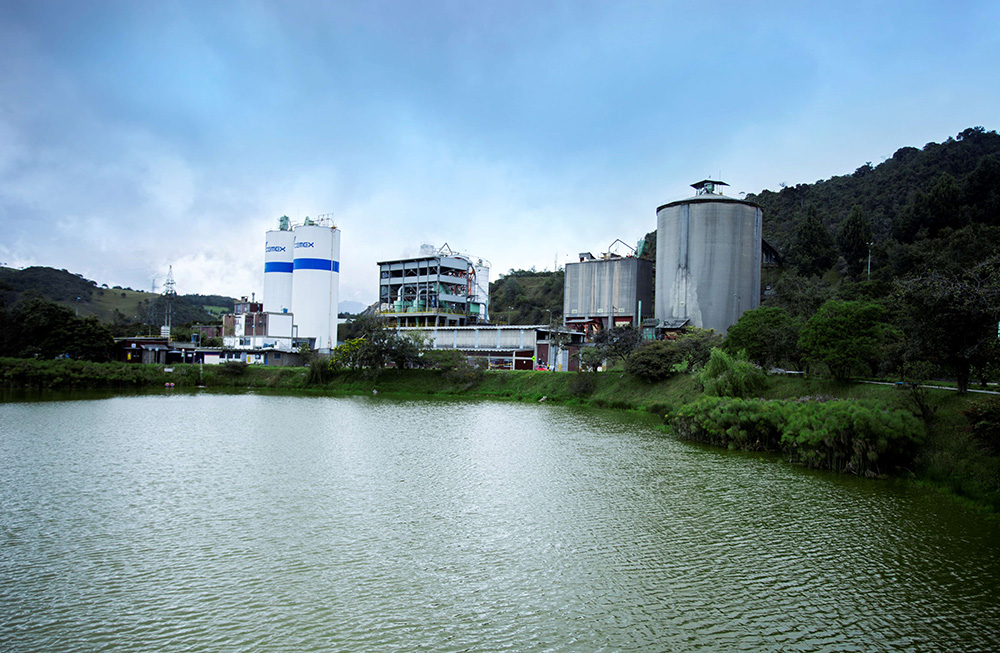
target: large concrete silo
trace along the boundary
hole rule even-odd
[[[292,310],[292,287],[294,252],[294,238],[288,217],[284,216],[279,220],[279,229],[266,231],[263,297],[264,311],[279,313]]]
[[[306,218],[306,223],[295,227],[292,294],[292,305],[298,338],[315,338],[315,349],[326,351],[336,346],[337,313],[339,300],[340,230],[325,220],[313,221]]]
[[[751,202],[725,196],[715,190],[727,183],[705,180],[692,185],[698,193],[693,197],[665,204],[657,209],[656,318],[661,321],[675,322],[687,319],[692,326],[713,329],[722,334],[746,311],[760,306],[761,244],[762,215],[760,207]]]

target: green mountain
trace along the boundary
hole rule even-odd
[[[12,306],[25,296],[35,295],[72,309],[81,317],[93,316],[101,321],[120,327],[127,324],[159,326],[163,323],[166,308],[165,299],[160,295],[117,286],[109,287],[63,269],[59,270],[47,267],[29,267],[21,270],[0,267],[0,305]],[[185,295],[174,298],[172,324],[216,323],[220,314],[233,311],[234,298],[212,295]]]
[[[763,237],[785,255],[793,266],[811,270],[832,253],[834,262],[839,254],[849,276],[857,277],[860,269],[859,257],[868,258],[868,243],[872,243],[873,267],[886,279],[905,275],[919,269],[920,262],[911,255],[929,242],[953,237],[957,231],[970,228],[981,231],[1000,226],[1000,134],[974,126],[941,143],[929,143],[922,148],[904,147],[875,167],[869,161],[850,174],[747,196],[763,208]],[[817,220],[829,238],[814,229]],[[847,222],[853,213],[853,225]]]

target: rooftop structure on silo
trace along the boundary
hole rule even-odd
[[[661,323],[675,324],[686,321],[688,325],[715,330],[723,335],[737,321],[744,311],[758,307],[760,302],[762,216],[760,207],[753,202],[723,195],[720,187],[729,185],[719,180],[705,179],[691,185],[697,193],[692,197],[666,204],[657,208],[656,301],[656,318]]]

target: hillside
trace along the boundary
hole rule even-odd
[[[795,262],[796,243],[803,240],[800,230],[811,211],[832,239],[855,208],[870,225],[870,238],[876,245],[873,255],[880,255],[884,264],[891,255],[888,242],[908,243],[940,237],[944,229],[958,229],[973,224],[1000,226],[1000,134],[975,126],[942,143],[928,143],[922,149],[902,147],[882,163],[874,166],[868,161],[852,173],[783,189],[778,192],[766,191],[746,196],[761,206],[763,213],[763,237]],[[897,268],[894,273],[907,272]]]
[[[490,301],[491,321],[500,324],[548,324],[554,321],[561,323],[563,307],[564,271],[542,272],[520,270],[512,270],[490,284]]]
[[[94,316],[102,322],[118,326],[129,324],[144,324],[159,325],[163,323],[165,305],[162,295],[115,286],[100,285],[78,274],[46,267],[29,267],[22,270],[0,267],[0,294],[5,305],[12,305],[27,293],[36,293],[44,298],[72,309],[81,317]],[[215,323],[221,314],[233,310],[233,298],[211,295],[182,295],[174,300],[173,324],[202,323]]]

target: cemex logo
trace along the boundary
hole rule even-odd
[[[314,248],[314,243],[312,242],[295,242],[294,247],[297,248]]]
[[[287,249],[283,246],[266,246],[265,252],[283,252]]]

